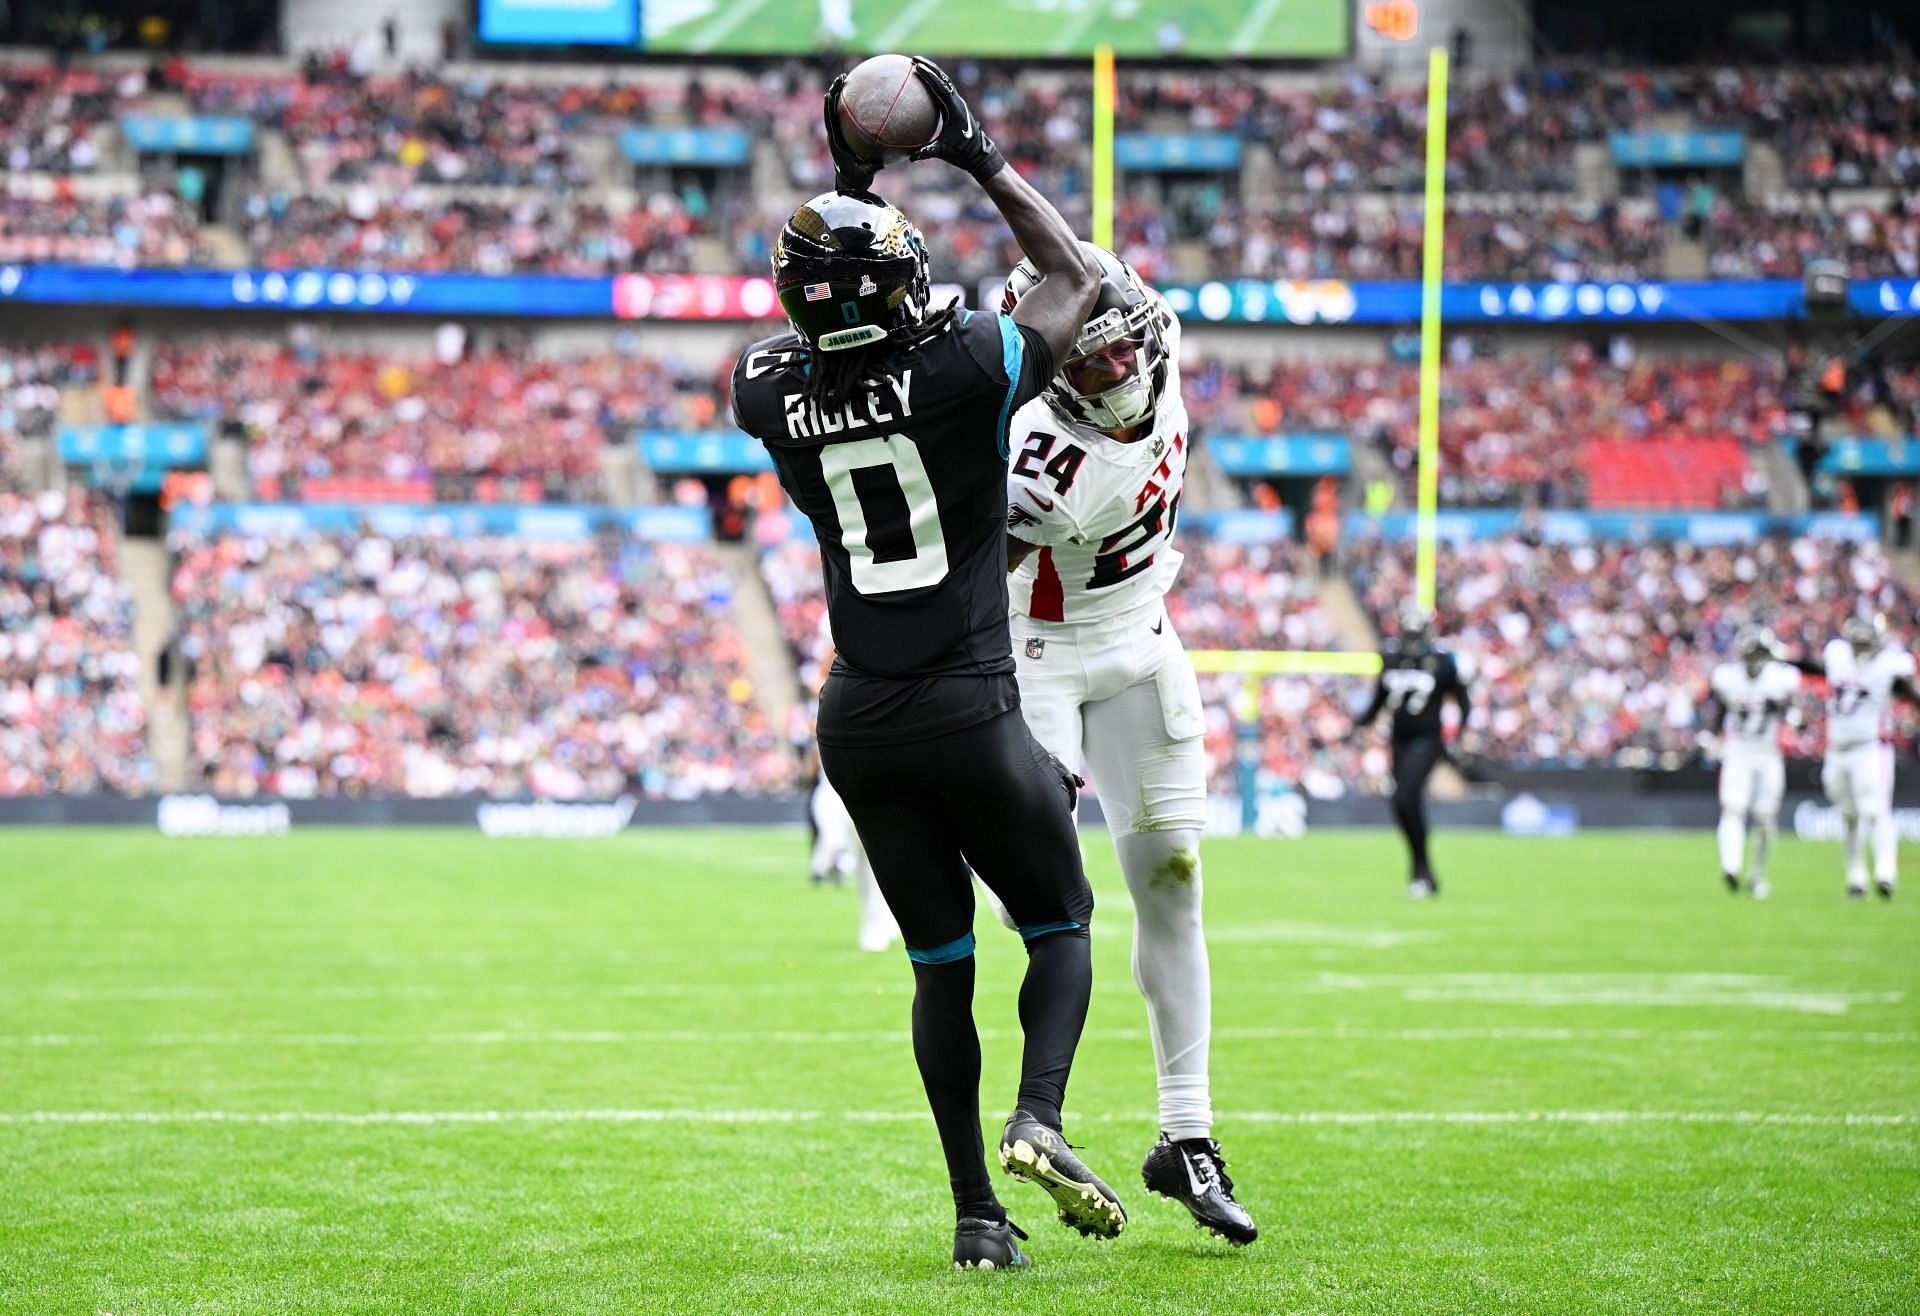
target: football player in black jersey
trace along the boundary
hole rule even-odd
[[[869,191],[875,167],[849,151],[838,130],[839,81],[829,90],[825,117],[839,188],[800,205],[780,233],[773,257],[774,284],[792,330],[752,345],[733,368],[733,406],[739,427],[766,444],[787,497],[811,520],[820,544],[836,658],[819,700],[818,739],[823,768],[850,812],[913,963],[913,1047],[945,1153],[956,1210],[955,1265],[1001,1267],[1026,1264],[986,1172],[979,1119],[980,1049],[972,1014],[974,901],[969,864],[1013,913],[1030,958],[1018,1005],[1026,1042],[1016,1107],[1003,1132],[999,1155],[1008,1172],[1046,1187],[1066,1224],[1098,1237],[1118,1234],[1127,1218],[1114,1192],[1079,1161],[1060,1134],[1063,1092],[1089,1004],[1091,897],[1070,812],[1079,781],[1040,747],[1022,720],[1009,634],[1005,534],[1009,418],[1022,403],[1040,394],[1081,328],[1099,279],[1061,215],[1005,162],[945,73],[923,59],[915,69],[943,112],[941,136],[914,157],[942,159],[976,178],[1043,277],[1010,317],[951,308],[930,312],[928,263],[921,236],[902,213]]]
[[[1383,645],[1382,667],[1371,701],[1355,721],[1353,734],[1357,736],[1385,709],[1391,712],[1390,731],[1394,788],[1391,804],[1395,819],[1406,839],[1413,859],[1409,898],[1423,899],[1439,894],[1428,854],[1428,826],[1424,794],[1427,780],[1446,752],[1441,721],[1442,701],[1451,698],[1458,704],[1462,726],[1470,710],[1470,698],[1453,656],[1435,647],[1432,641],[1433,618],[1425,610],[1410,606],[1400,614],[1397,637]]]

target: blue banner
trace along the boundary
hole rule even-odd
[[[1243,141],[1238,134],[1225,132],[1203,133],[1123,133],[1115,135],[1113,146],[1114,163],[1119,169],[1166,172],[1234,171],[1240,167]]]
[[[584,318],[763,320],[780,316],[770,280],[735,276],[625,274],[613,277],[337,271],[124,270],[51,264],[0,265],[0,303],[150,306]],[[1527,284],[1449,284],[1442,289],[1442,315],[1450,323],[1523,323],[1797,319],[1805,312],[1801,284],[1793,279],[1725,282],[1638,282]],[[1173,310],[1198,321],[1229,323],[1415,323],[1421,308],[1418,282],[1241,281],[1168,286],[1164,291]],[[1849,299],[1854,314],[1872,318],[1920,316],[1920,280],[1855,281]]]
[[[164,423],[120,426],[68,426],[57,431],[56,448],[62,464],[79,469],[84,480],[92,487],[114,487],[126,492],[145,494],[158,493],[169,469],[206,466],[209,436],[204,425]]]
[[[1183,535],[1226,543],[1248,545],[1281,542],[1292,538],[1294,520],[1290,511],[1283,508],[1269,511],[1254,509],[1232,509],[1182,514],[1178,528]]]
[[[250,117],[235,115],[171,116],[144,115],[124,115],[120,122],[122,137],[138,153],[245,154],[254,149],[255,124]]]
[[[310,533],[356,533],[365,530],[390,537],[419,534],[449,537],[500,535],[536,541],[572,541],[586,538],[602,528],[617,528],[645,540],[668,542],[703,542],[712,538],[711,514],[705,507],[655,506],[628,509],[581,505],[286,504],[216,504],[178,507],[171,513],[169,528],[204,535],[231,533],[269,537],[290,537]]]
[[[1685,540],[1698,544],[1747,543],[1773,533],[1839,540],[1863,541],[1878,538],[1878,521],[1870,515],[1831,513],[1792,517],[1761,513],[1699,512],[1593,512],[1565,511],[1530,513],[1515,509],[1441,510],[1436,517],[1436,535],[1443,541],[1464,542],[1528,531],[1551,543],[1574,543],[1598,539],[1645,540]],[[1417,517],[1411,512],[1390,513],[1377,519],[1353,511],[1346,517],[1345,534],[1354,539],[1379,538],[1396,541],[1413,539]]]
[[[686,472],[713,473],[758,473],[774,469],[764,444],[736,431],[714,430],[710,431],[641,431],[637,437],[643,460],[653,470],[673,473]]]
[[[1920,478],[1920,441],[1911,436],[1888,438],[1840,435],[1827,437],[1828,447],[1815,470],[1843,477]],[[1797,458],[1800,440],[1788,438],[1781,441],[1788,454]]]
[[[1226,434],[1209,435],[1207,441],[1215,464],[1228,475],[1246,477],[1277,475],[1301,477],[1345,474],[1351,469],[1351,444],[1346,436],[1336,434],[1305,433],[1266,437]]]
[[[184,423],[149,424],[62,427],[57,433],[57,449],[63,465],[81,465],[96,461],[137,461],[157,467],[198,467],[206,464],[209,442],[206,426]]]
[[[479,37],[482,42],[509,44],[635,45],[640,38],[639,0],[477,0]]]
[[[743,167],[749,162],[751,139],[745,130],[737,128],[684,128],[672,129],[636,126],[625,129],[620,136],[621,149],[628,161],[643,165],[691,165],[713,167]]]
[[[1612,282],[1529,284],[1448,284],[1441,291],[1441,316],[1448,322],[1497,322],[1767,320],[1796,317],[1804,313],[1803,289],[1795,279],[1729,282]],[[1364,323],[1415,323],[1420,316],[1421,287],[1417,282],[1350,282],[1342,280],[1238,281],[1164,287],[1169,304],[1180,314],[1211,322]],[[1920,299],[1881,283],[1854,287],[1853,306],[1861,314],[1920,314]]]
[[[1920,477],[1920,443],[1908,435],[1891,439],[1843,436],[1830,439],[1828,449],[1817,469],[1843,476]]]
[[[1745,156],[1745,135],[1737,131],[1646,132],[1618,131],[1610,134],[1609,141],[1612,158],[1616,165],[1632,167],[1733,167],[1743,163]]]

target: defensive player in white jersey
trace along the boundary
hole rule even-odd
[[[1869,884],[1864,843],[1872,841],[1874,881],[1881,896],[1891,899],[1897,876],[1896,829],[1892,813],[1894,764],[1892,747],[1886,739],[1893,695],[1920,704],[1920,692],[1913,684],[1917,666],[1911,654],[1888,647],[1885,618],[1878,615],[1848,619],[1839,638],[1828,642],[1821,661],[1801,660],[1795,666],[1828,682],[1827,747],[1822,773],[1823,790],[1842,816],[1847,891],[1849,898],[1864,898]]]
[[[1782,661],[1772,635],[1752,626],[1736,636],[1735,660],[1718,665],[1711,674],[1711,691],[1719,712],[1716,729],[1720,752],[1718,842],[1721,868],[1729,890],[1738,893],[1745,859],[1749,892],[1757,900],[1769,896],[1766,868],[1784,788],[1784,762],[1779,739],[1782,722],[1800,683],[1799,671]]]
[[[1201,918],[1200,838],[1206,818],[1204,723],[1196,675],[1162,607],[1183,558],[1171,545],[1187,457],[1189,428],[1178,373],[1179,326],[1163,299],[1112,253],[1085,243],[1102,272],[1101,293],[1081,334],[1042,395],[1020,408],[1011,427],[1008,525],[1013,638],[1023,714],[1039,742],[1070,767],[1084,762],[1097,789],[1136,910],[1132,969],[1147,1006],[1157,1069],[1161,1135],[1142,1167],[1147,1188],[1183,1202],[1201,1225],[1239,1245],[1255,1240],[1257,1227],[1236,1200],[1212,1128],[1209,1082],[1210,978]],[[1035,285],[1034,271],[1024,262],[1008,281],[1007,310]]]

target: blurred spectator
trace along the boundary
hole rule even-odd
[[[1483,360],[1451,351],[1441,377],[1441,502],[1451,506],[1577,506],[1585,503],[1584,454],[1592,440],[1609,437],[1733,437],[1749,445],[1773,441],[1786,425],[1777,366],[1763,361],[1626,356],[1626,369],[1600,358],[1589,344],[1577,341],[1560,353],[1517,352]],[[1411,498],[1417,449],[1418,369],[1416,362],[1283,360],[1261,370],[1203,359],[1186,363],[1185,395],[1195,426],[1210,432],[1333,431],[1374,446],[1400,474],[1404,495]],[[1732,497],[1743,506],[1764,497],[1764,486],[1741,488]]]
[[[1540,545],[1515,537],[1440,546],[1437,587],[1441,630],[1469,666],[1476,696],[1470,742],[1475,751],[1513,764],[1666,766],[1695,747],[1711,669],[1730,653],[1735,632],[1748,623],[1769,626],[1793,653],[1817,653],[1859,606],[1877,607],[1892,618],[1896,643],[1910,648],[1920,635],[1920,601],[1898,581],[1879,544],[1776,538],[1735,546],[1603,541],[1568,545]],[[1356,582],[1364,604],[1390,635],[1401,603],[1412,595],[1413,551],[1408,545],[1375,546],[1362,556]],[[1788,752],[1808,756],[1821,752],[1824,717],[1787,729]],[[1900,704],[1898,742],[1911,745],[1920,729],[1920,714]]]
[[[140,794],[152,787],[155,772],[145,746],[146,719],[138,688],[139,662],[132,648],[133,604],[130,589],[116,577],[117,539],[109,506],[82,493],[23,495],[0,490],[0,796],[76,793]]]
[[[273,538],[176,536],[174,594],[180,607],[191,726],[191,762],[204,787],[222,795],[611,798],[626,794],[677,799],[723,791],[772,792],[791,786],[794,762],[755,706],[745,650],[728,617],[736,581],[703,546],[649,544],[615,532],[577,543],[501,538],[388,537],[367,533]]]

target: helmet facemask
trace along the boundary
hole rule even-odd
[[[1101,271],[1101,283],[1094,309],[1067,356],[1056,364],[1056,370],[1044,393],[1049,407],[1065,421],[1103,431],[1128,430],[1152,419],[1169,376],[1169,348],[1172,326],[1169,313],[1134,270],[1110,251],[1083,241],[1082,248]],[[1125,340],[1135,345],[1135,368],[1124,378],[1089,393],[1074,386],[1067,378],[1068,368]],[[1009,314],[1041,278],[1031,260],[1023,260],[1010,275],[1000,308]]]
[[[1127,308],[1112,307],[1085,325],[1070,354],[1048,385],[1047,396],[1056,411],[1072,420],[1102,431],[1127,430],[1152,418],[1165,377],[1165,341],[1159,329],[1157,308],[1147,300]],[[1134,366],[1125,378],[1093,392],[1082,391],[1069,379],[1070,368],[1124,341],[1135,347]]]

